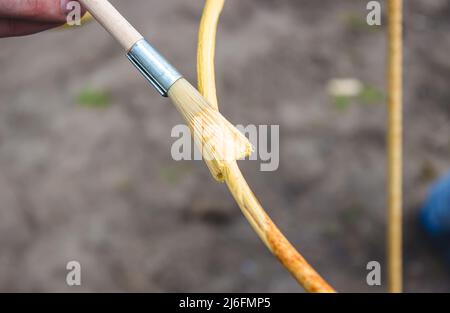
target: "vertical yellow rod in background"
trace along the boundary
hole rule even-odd
[[[387,251],[388,273],[388,288],[389,292],[402,292],[402,87],[402,12],[403,0],[388,0],[388,51],[387,70],[388,106],[388,133],[387,137],[388,145],[388,163],[387,168],[388,182],[387,217],[388,221],[387,230]]]

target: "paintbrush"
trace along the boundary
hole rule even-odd
[[[194,141],[201,152],[204,159],[214,162],[212,172],[219,175],[225,162],[241,159],[251,154],[252,146],[246,137],[228,121],[212,106],[202,96],[159,52],[146,41],[143,37],[114,7],[108,0],[79,0],[94,17],[123,47],[127,52],[128,58],[160,94],[165,97],[170,97],[178,110],[182,115],[190,128]],[[207,162],[209,167],[212,162]]]

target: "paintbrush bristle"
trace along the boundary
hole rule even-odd
[[[253,150],[252,146],[248,139],[205,100],[199,92],[185,79],[182,78],[173,84],[168,93],[178,110],[183,116],[191,130],[195,143],[200,150],[204,159],[209,160],[214,160],[222,164],[227,161],[238,160],[250,155]]]

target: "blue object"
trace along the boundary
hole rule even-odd
[[[420,221],[426,232],[438,247],[445,255],[450,262],[450,171],[447,175],[441,178],[431,186],[426,200],[422,208],[420,216]]]

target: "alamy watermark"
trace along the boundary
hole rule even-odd
[[[82,11],[80,3],[76,1],[69,1],[65,6],[64,10],[67,12],[67,16],[66,21],[67,25],[72,26],[79,26],[81,25]]]
[[[66,282],[68,286],[81,286],[81,264],[77,261],[69,261],[66,266],[66,270],[68,271],[66,277]]]
[[[381,24],[381,5],[379,1],[369,1],[366,6],[366,8],[369,12],[366,17],[366,21],[369,26],[380,26]]]
[[[367,263],[366,268],[369,271],[366,277],[366,282],[368,286],[381,286],[381,266],[379,262],[377,261],[371,261]]]
[[[241,125],[237,125],[236,128],[247,137],[253,146],[254,152],[246,159],[261,161],[260,168],[261,171],[276,171],[279,166],[280,131],[279,125],[249,125],[245,126]],[[183,124],[173,126],[171,133],[171,138],[177,138],[173,143],[171,149],[171,156],[175,161],[188,160],[202,160],[204,157],[194,143],[189,127]],[[223,146],[225,146],[231,142],[224,138]],[[209,134],[204,135],[208,136]]]

